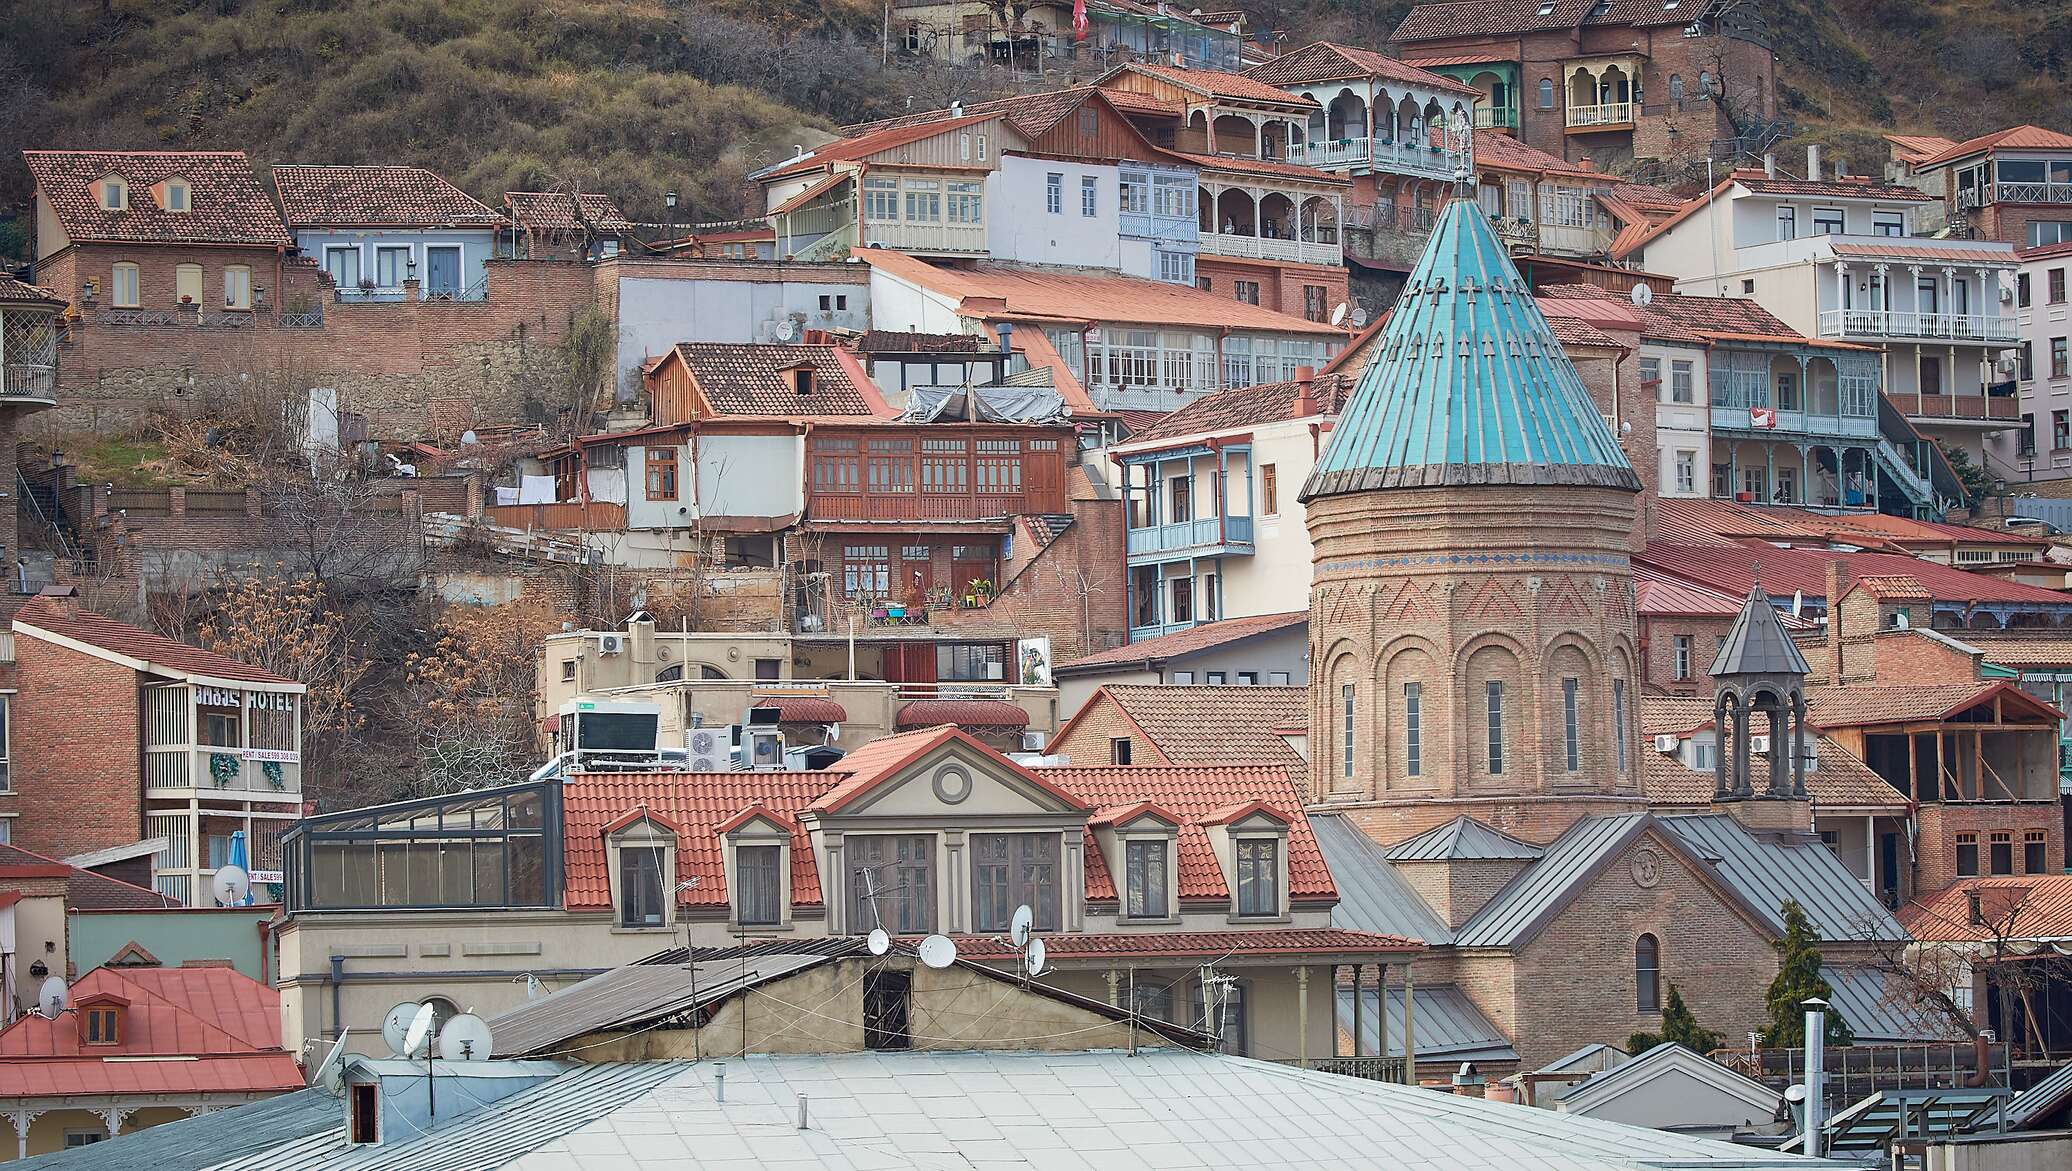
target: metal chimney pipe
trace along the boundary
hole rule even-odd
[[[798,1098],[798,1115],[797,1128],[802,1130],[808,1128],[808,1096],[802,1093]]]
[[[1823,147],[1819,144],[1808,144],[1806,153],[1807,161],[1807,179],[1816,181],[1822,178]]]
[[[1827,1003],[1816,997],[1802,1002],[1805,1009],[1805,1077],[1806,1099],[1804,1109],[1804,1130],[1801,1153],[1810,1158],[1820,1158],[1824,1108],[1823,1090],[1824,1082],[1824,1028]]]
[[[722,1061],[715,1064],[715,1100],[719,1103],[725,1103],[726,1062]]]
[[[1775,179],[1777,171],[1777,158],[1774,152],[1766,152],[1762,157],[1763,169],[1767,178]]]

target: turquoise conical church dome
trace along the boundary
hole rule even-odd
[[[1445,208],[1383,331],[1376,354],[1348,402],[1301,499],[1393,488],[1494,485],[1579,485],[1639,490],[1640,481],[1478,203],[1456,197]]]

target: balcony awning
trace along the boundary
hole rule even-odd
[[[1028,714],[1018,705],[1000,700],[924,700],[911,702],[901,707],[895,718],[895,728],[900,729],[931,727],[943,724],[953,724],[963,728],[1004,729],[1025,729],[1029,721]]]
[[[848,719],[845,707],[833,698],[810,696],[753,697],[751,706],[757,708],[774,708],[779,710],[779,723],[809,723],[830,724],[841,723]]]

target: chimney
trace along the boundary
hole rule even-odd
[[[963,108],[961,99],[953,99],[950,106],[950,116],[955,119],[963,116]]]
[[[1777,173],[1777,158],[1774,152],[1767,152],[1762,156],[1763,170],[1766,177],[1774,179]]]
[[[1806,179],[1818,182],[1822,177],[1822,155],[1823,149],[1820,144],[1814,143],[1806,147],[1807,167]]]
[[[1825,572],[1826,644],[1829,660],[1829,685],[1838,685],[1842,682],[1843,662],[1840,596],[1842,592],[1841,560],[1835,557],[1827,562]]]
[[[1293,380],[1297,383],[1297,392],[1291,408],[1290,418],[1305,418],[1317,413],[1317,402],[1314,392],[1315,368],[1305,365],[1296,367]]]
[[[1013,323],[1006,321],[1002,321],[997,324],[996,329],[1000,343],[1000,353],[1007,354],[1012,354],[1012,336],[1014,329]]]
[[[1835,178],[1839,180],[1849,177],[1848,165],[1846,159],[1838,156],[1835,161],[1833,169]]]

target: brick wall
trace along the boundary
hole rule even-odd
[[[1512,836],[1541,845],[1550,843],[1583,817],[1636,813],[1646,808],[1644,797],[1531,797],[1515,796],[1437,801],[1408,800],[1355,803],[1329,802],[1330,809],[1344,814],[1372,838],[1386,847],[1448,822],[1464,814]]]
[[[1009,627],[1024,637],[1049,636],[1053,662],[1064,662],[1122,643],[1126,630],[1123,534],[1119,501],[1077,498],[1068,504],[1074,523],[1033,557],[1023,557],[1024,548],[1035,544],[1026,518],[1017,520],[1014,538],[1017,558],[1004,568],[1000,590],[990,605],[974,610],[950,610],[931,615],[931,624],[952,635],[960,629]]]
[[[2072,220],[2072,209],[2061,205],[2005,204],[1995,203],[1981,208],[1973,214],[1977,238],[2003,241],[2017,248],[2029,248],[2028,225],[2033,221],[2060,222]],[[1948,194],[1949,206],[1954,207],[1954,189]]]
[[[1348,276],[1344,269],[1302,265],[1288,265],[1208,255],[1197,256],[1196,268],[1197,278],[1209,278],[1211,294],[1226,299],[1235,299],[1237,280],[1256,282],[1259,286],[1260,307],[1302,318],[1305,310],[1304,286],[1322,286],[1325,290],[1325,314],[1348,297]]]
[[[1165,759],[1148,739],[1144,737],[1113,700],[1103,695],[1088,701],[1077,721],[1046,748],[1049,753],[1067,755],[1075,766],[1101,766],[1113,763],[1112,747],[1114,740],[1127,739],[1131,745],[1130,764],[1137,765],[1165,763]]]
[[[1525,860],[1495,859],[1399,862],[1393,868],[1451,928],[1458,929],[1525,867]]]
[[[1642,650],[1643,684],[1647,690],[1684,695],[1710,696],[1714,692],[1713,680],[1707,672],[1733,620],[1725,617],[1693,617],[1676,615],[1657,617],[1642,615],[1639,620]],[[1690,638],[1690,679],[1679,681],[1676,677],[1676,638],[1680,635]],[[1809,647],[1807,656],[1810,662],[1815,656]]]
[[[14,791],[14,844],[39,853],[60,857],[137,841],[143,836],[141,742],[136,674],[128,669],[25,634],[16,634],[17,690],[13,705],[11,777]]]
[[[1915,890],[1922,892],[1939,890],[1958,880],[1957,851],[1959,834],[1974,834],[1978,847],[1978,868],[1981,875],[1994,873],[1990,851],[1991,835],[1997,832],[2010,834],[2013,874],[2024,874],[2023,844],[2027,833],[2038,830],[2045,834],[2045,873],[2062,873],[2064,854],[2064,820],[2060,803],[2052,802],[1993,804],[1923,804],[1918,806],[1917,823],[1919,828],[1914,876]]]
[[[328,276],[306,261],[281,260],[269,249],[175,249],[85,246],[65,251],[38,266],[38,276],[74,299],[88,277],[100,286],[95,305],[82,305],[60,355],[62,406],[48,418],[52,427],[102,429],[132,425],[154,408],[237,399],[258,379],[285,380],[293,389],[324,385],[338,388],[343,408],[364,413],[378,436],[418,437],[429,433],[428,411],[439,398],[471,402],[476,423],[516,422],[541,413],[536,386],[558,368],[553,348],[578,310],[595,304],[597,283],[589,266],[570,262],[494,260],[487,263],[485,300],[342,304],[333,298]],[[142,310],[176,313],[181,323],[166,325],[113,324],[101,318],[111,307],[111,268],[120,261],[138,264]],[[180,312],[174,291],[177,265],[191,262],[203,265],[204,318],[243,320],[236,328],[201,328]],[[223,267],[244,263],[252,267],[256,309],[248,315],[227,315],[220,310]],[[282,328],[280,314],[322,309],[319,328]]]

